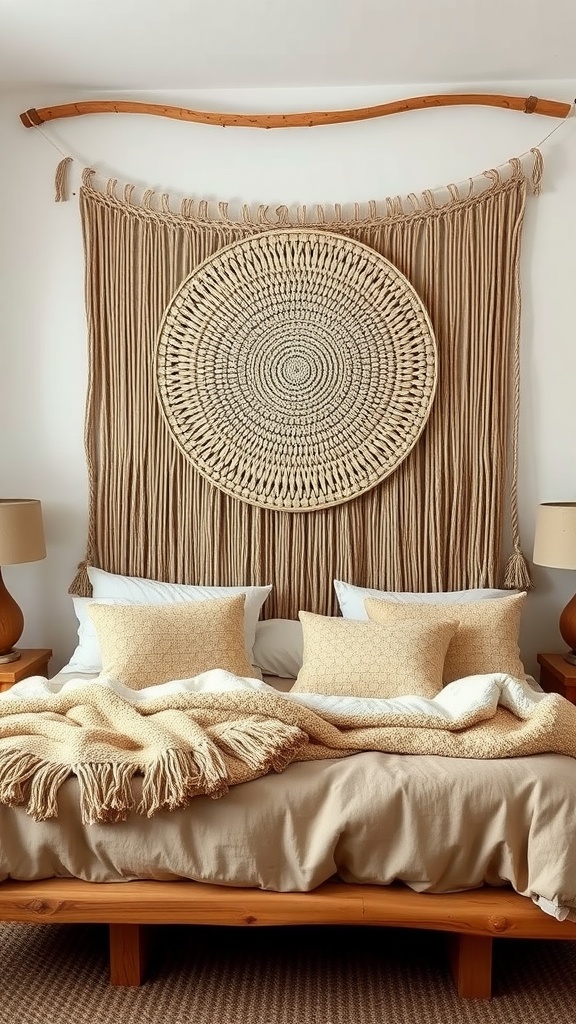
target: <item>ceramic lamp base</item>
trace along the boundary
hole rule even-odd
[[[23,632],[24,622],[22,611],[17,603],[6,588],[0,567],[0,659],[7,661],[17,660],[20,655],[15,648]]]
[[[16,661],[16,660],[20,659],[21,655],[19,651],[14,650],[7,653],[0,655],[0,664],[4,664]]]
[[[574,595],[561,613],[559,623],[559,630],[562,638],[570,650],[563,655],[564,658],[568,663],[576,665],[576,595]]]

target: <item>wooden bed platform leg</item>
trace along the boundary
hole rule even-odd
[[[145,978],[146,969],[148,930],[145,926],[134,924],[109,924],[110,984],[116,986],[140,986]]]
[[[464,934],[452,934],[448,935],[451,969],[459,997],[465,998],[490,999],[492,994],[492,949],[493,941],[490,936],[479,936]]]

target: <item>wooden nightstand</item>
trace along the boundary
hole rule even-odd
[[[7,690],[16,683],[31,676],[38,675],[48,676],[48,665],[53,653],[51,649],[20,649],[21,657],[16,661],[0,664],[0,692]]]
[[[545,692],[556,692],[567,698],[571,703],[576,704],[576,666],[566,662],[561,654],[555,653],[537,654],[537,659],[540,666],[540,684]]]

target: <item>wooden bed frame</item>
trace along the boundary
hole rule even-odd
[[[106,923],[109,927],[111,985],[139,986],[145,978],[147,957],[147,926],[177,924],[238,926],[243,927],[293,925],[360,925],[430,929],[448,933],[451,969],[460,997],[490,999],[492,986],[492,947],[494,938],[576,939],[576,923],[558,921],[544,913],[527,898],[508,888],[486,887],[464,893],[435,895],[418,893],[402,885],[385,886],[348,884],[331,880],[309,893],[278,893],[256,889],[233,888],[188,881],[140,881],[121,883],[91,883],[73,879],[52,879],[34,882],[7,881],[0,884],[0,921],[36,923]]]

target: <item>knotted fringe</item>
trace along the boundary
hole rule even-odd
[[[83,824],[124,821],[135,806],[131,785],[132,776],[139,770],[135,764],[99,763],[79,763],[72,766],[72,770],[78,779],[80,794],[80,807]]]
[[[27,805],[27,813],[38,822],[59,816],[57,799],[59,788],[73,772],[71,766],[47,762],[36,756],[17,750],[3,750],[0,756],[0,803],[10,806]]]
[[[308,741],[308,736],[299,728],[275,719],[250,718],[211,726],[208,731],[225,753],[229,754],[239,759],[254,771],[264,773],[273,770],[280,773],[292,761],[297,753]]]
[[[214,798],[219,798],[228,792],[228,774],[224,760],[214,744],[207,742],[190,751],[169,748],[145,768],[141,799],[137,809],[138,813],[151,817],[159,810],[173,810],[186,806],[195,795],[208,795]]]
[[[214,726],[208,729],[215,742],[208,739],[197,743],[194,750],[167,749],[144,768],[141,800],[137,807],[132,790],[132,777],[142,769],[137,764],[95,763],[57,764],[18,750],[5,750],[0,753],[0,803],[10,806],[27,804],[27,812],[38,822],[58,817],[58,793],[62,784],[73,774],[78,780],[81,816],[84,824],[124,821],[133,810],[150,817],[160,810],[173,810],[187,805],[194,796],[203,795],[219,798],[228,792],[229,773],[223,755],[228,754],[237,758],[252,771],[262,775],[271,770],[281,773],[308,741],[307,734],[297,727],[275,720],[253,718]]]
[[[80,596],[91,596],[92,592],[91,584],[87,572],[87,561],[85,560],[78,564],[76,575],[68,588],[68,593]]]
[[[29,797],[31,786],[31,780],[38,770],[43,769],[44,763],[41,758],[18,750],[5,749],[0,752],[0,803],[10,806],[17,806],[26,803]]]
[[[36,772],[30,786],[30,792],[27,807],[27,812],[35,821],[42,821],[58,817],[58,794],[60,787],[72,774],[71,766],[48,763],[44,763]]]
[[[55,175],[55,202],[67,201],[68,197],[68,170],[69,166],[72,161],[72,157],[65,157],[58,164]]]
[[[534,585],[531,579],[526,558],[518,547],[509,558],[506,564],[503,581],[503,588],[510,589],[527,590],[532,589]]]

